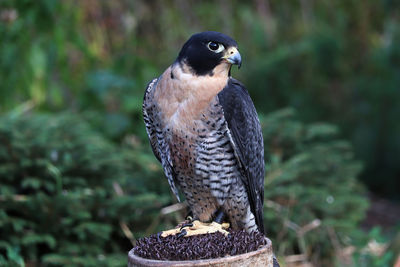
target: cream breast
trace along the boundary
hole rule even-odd
[[[154,93],[154,97],[163,116],[163,120],[166,124],[165,127],[170,127],[175,130],[187,130],[204,112],[210,104],[212,100],[226,85],[228,80],[229,64],[219,64],[213,71],[213,75],[198,76],[193,74],[187,65],[174,64],[167,69],[163,74],[157,85],[157,88]]]

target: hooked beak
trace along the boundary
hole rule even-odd
[[[239,70],[242,62],[240,53],[239,52],[236,47],[229,47],[226,52],[224,57],[223,58],[227,60],[229,63],[233,64],[238,65]]]

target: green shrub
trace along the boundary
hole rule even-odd
[[[304,254],[310,259],[324,259],[331,263],[335,255],[335,242],[342,244],[347,240],[363,218],[368,204],[367,199],[362,196],[363,190],[356,178],[362,169],[360,163],[354,159],[351,145],[346,141],[338,139],[338,130],[336,126],[322,123],[312,124],[304,124],[297,120],[293,109],[284,109],[269,115],[261,120],[266,146],[267,170],[265,192],[265,222],[268,236],[272,237],[276,252],[281,255]]]
[[[0,247],[0,265],[42,262],[49,265],[76,266],[126,266],[126,253],[132,245],[121,229],[121,225],[131,228],[137,236],[151,223],[161,207],[167,203],[170,197],[162,197],[162,193],[157,188],[158,182],[154,182],[161,171],[151,171],[150,164],[154,164],[153,159],[141,153],[139,146],[134,150],[123,149],[114,145],[95,132],[76,114],[16,116],[10,114],[0,117],[0,234],[1,238]],[[134,237],[129,238],[134,242]]]

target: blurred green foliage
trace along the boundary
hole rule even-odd
[[[366,163],[362,178],[373,191],[394,198],[398,196],[396,189],[400,187],[400,165],[397,156],[400,152],[400,125],[397,121],[400,97],[400,19],[398,15],[400,5],[398,1],[353,0],[331,1],[288,1],[278,2],[265,0],[235,1],[100,1],[3,0],[0,4],[0,111],[7,111],[19,102],[32,101],[38,109],[53,111],[68,108],[78,110],[94,109],[105,113],[103,129],[107,129],[112,138],[120,138],[129,131],[144,137],[142,127],[132,127],[129,122],[140,120],[140,104],[145,85],[174,60],[184,41],[195,32],[206,30],[217,30],[231,35],[238,41],[244,62],[241,72],[234,71],[234,75],[246,84],[260,112],[269,112],[281,107],[292,106],[299,110],[301,118],[307,121],[329,121],[340,125],[344,135],[354,143],[356,155]]]
[[[157,216],[161,208],[170,202],[168,187],[156,186],[159,182],[159,168],[149,168],[154,162],[151,155],[141,153],[141,148],[136,145],[135,150],[117,147],[93,130],[75,114],[43,115],[29,115],[25,116],[9,114],[0,118],[0,237],[0,250],[4,250],[9,261],[18,262],[22,258],[14,257],[13,253],[19,252],[27,264],[41,263],[61,266],[112,266],[119,265],[126,266],[126,255],[123,251],[128,251],[132,245],[129,240],[134,241],[134,237],[125,236],[121,224],[134,225],[135,235],[140,234]],[[0,255],[0,265],[4,264],[5,258]]]
[[[263,128],[267,159],[267,178],[265,188],[265,218],[267,234],[273,237],[273,243],[279,255],[308,254],[318,258],[320,266],[328,266],[336,256],[335,243],[332,239],[338,239],[340,244],[344,244],[346,239],[350,239],[359,222],[363,219],[368,203],[361,195],[363,191],[356,179],[361,169],[361,164],[354,159],[353,151],[349,142],[338,139],[338,128],[332,125],[320,123],[316,124],[304,124],[296,119],[295,111],[291,109],[285,109],[270,114],[261,120]]]
[[[391,250],[387,250],[386,246],[391,243],[387,236],[382,233],[382,229],[378,227],[374,227],[368,232],[361,231],[357,234],[357,238],[354,239],[354,244],[364,248],[358,250],[352,255],[354,260],[357,264],[356,266],[364,267],[375,266],[388,266],[386,267],[394,266],[395,252]]]
[[[91,265],[125,265],[125,252],[132,246],[124,225],[138,237],[175,225],[182,215],[159,216],[160,207],[173,203],[168,186],[148,145],[141,114],[141,102],[146,84],[161,73],[175,58],[185,40],[193,33],[205,30],[216,30],[231,35],[238,41],[243,60],[241,71],[233,70],[233,75],[246,85],[261,115],[266,143],[267,173],[266,186],[266,220],[268,233],[278,244],[278,254],[306,253],[313,262],[328,261],[335,255],[334,236],[343,245],[354,244],[361,249],[367,241],[357,237],[356,225],[363,216],[366,203],[355,177],[361,172],[361,164],[353,158],[351,144],[339,140],[343,137],[351,141],[356,157],[364,162],[361,178],[373,192],[398,199],[400,167],[400,125],[398,121],[400,93],[400,3],[391,0],[287,1],[254,0],[250,1],[199,1],[189,0],[148,1],[140,0],[104,1],[2,0],[0,4],[0,228],[0,266],[7,261],[11,266],[25,262],[45,262],[50,265],[81,265],[83,258]],[[299,229],[313,222],[321,225],[299,237]],[[263,115],[286,106],[294,107],[267,116]],[[331,124],[310,122],[325,121],[339,125],[341,133]],[[367,257],[361,251],[355,263]]]

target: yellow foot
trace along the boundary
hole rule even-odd
[[[204,223],[197,220],[196,220],[185,226],[184,226],[180,228],[173,229],[165,231],[162,232],[161,236],[164,237],[171,235],[175,235],[177,234],[181,236],[189,236],[205,234],[209,233],[220,232],[228,236],[229,232],[225,230],[229,228],[229,223],[224,223],[220,224],[215,222],[209,223]]]

